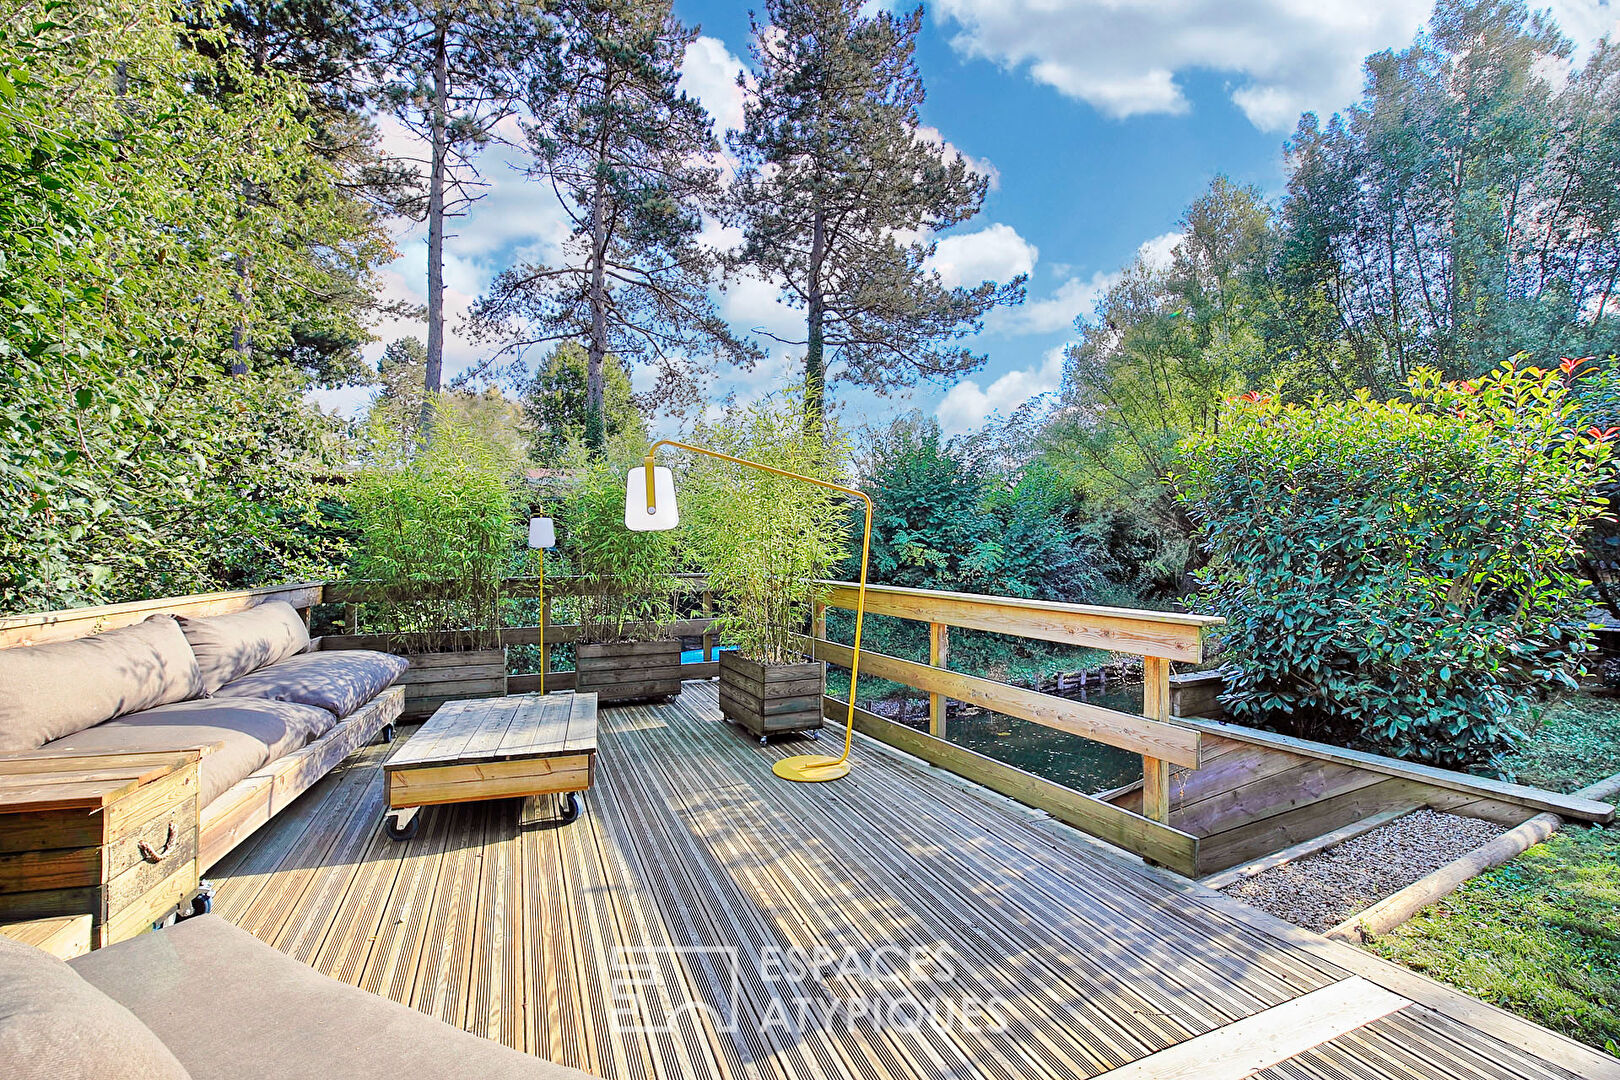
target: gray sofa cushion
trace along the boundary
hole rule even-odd
[[[200,618],[180,616],[179,623],[196,657],[206,692],[214,693],[227,683],[257,669],[303,651],[310,642],[307,628],[295,609],[285,601],[271,601],[240,612]]]
[[[409,663],[402,658],[385,653],[363,650],[333,650],[299,654],[263,668],[224,685],[218,692],[218,696],[249,697],[294,702],[326,709],[340,718],[347,717],[373,698],[407,670]]]
[[[9,1080],[185,1080],[189,1074],[158,1037],[125,1007],[95,988],[61,960],[31,946],[0,937],[0,1072]]]
[[[0,650],[0,751],[30,750],[116,716],[201,695],[202,681],[194,655],[174,617],[162,614],[132,626],[113,629],[87,638]]]
[[[162,706],[108,722],[49,743],[45,749],[136,752],[203,747],[204,755],[199,766],[200,806],[206,806],[234,784],[266,764],[304,746],[331,728],[337,720],[330,712],[309,706],[261,699],[215,697]]]
[[[75,958],[71,965],[80,975],[142,1018],[199,1080],[241,1080],[243,1076],[438,1080],[449,1077],[475,1077],[487,1080],[587,1080],[587,1074],[532,1057],[453,1028],[432,1017],[321,975],[215,916],[203,916]]]

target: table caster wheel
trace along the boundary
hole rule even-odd
[[[560,824],[565,825],[573,822],[579,817],[581,810],[581,805],[576,792],[570,792],[560,796]]]
[[[385,817],[385,830],[389,838],[396,841],[408,841],[417,835],[420,822],[420,813],[413,811],[401,825],[401,815],[391,814]]]
[[[759,738],[759,743],[762,747],[768,745],[768,736],[762,735]]]
[[[394,724],[391,723],[386,725],[381,729],[380,738],[383,743],[392,743],[396,737],[396,729]]]

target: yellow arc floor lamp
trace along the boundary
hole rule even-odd
[[[660,440],[649,448],[642,469],[632,469],[627,476],[625,524],[631,531],[659,531],[673,529],[680,523],[672,473],[668,468],[655,465],[655,452],[661,447],[672,447],[803,482],[859,498],[865,504],[864,532],[852,654],[845,738],[842,754],[838,758],[822,755],[800,755],[779,760],[773,767],[774,774],[785,779],[803,782],[817,782],[837,779],[848,774],[852,742],[857,678],[861,644],[873,510],[872,500],[862,491],[711,450],[671,440]]]

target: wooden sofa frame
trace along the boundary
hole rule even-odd
[[[273,762],[234,785],[199,812],[198,869],[203,873],[356,750],[373,740],[400,717],[404,702],[404,689],[396,684],[386,690],[310,744]],[[323,582],[305,582],[270,587],[176,597],[0,618],[0,649],[75,639],[140,622],[156,613],[202,617],[239,611],[272,601],[288,602],[308,621],[311,606],[322,602]],[[311,650],[320,649],[319,639],[312,640]]]

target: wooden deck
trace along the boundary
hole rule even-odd
[[[975,1077],[1015,1080],[1098,1076],[1271,1078],[1620,1077],[1620,1063],[1340,944],[1289,926],[1184,880],[1153,871],[1032,811],[862,739],[850,778],[822,786],[787,783],[770,774],[774,759],[816,745],[794,739],[763,749],[720,720],[713,684],[691,682],[672,705],[603,708],[596,784],[574,825],[521,829],[512,801],[427,808],[418,837],[399,844],[382,835],[384,747],[366,748],[214,868],[215,911],[317,969],[511,1046],[615,1080],[682,1078],[916,1080]],[[810,957],[821,947],[835,966],[815,974],[769,967],[769,957]],[[641,986],[621,979],[626,961],[640,965]]]

